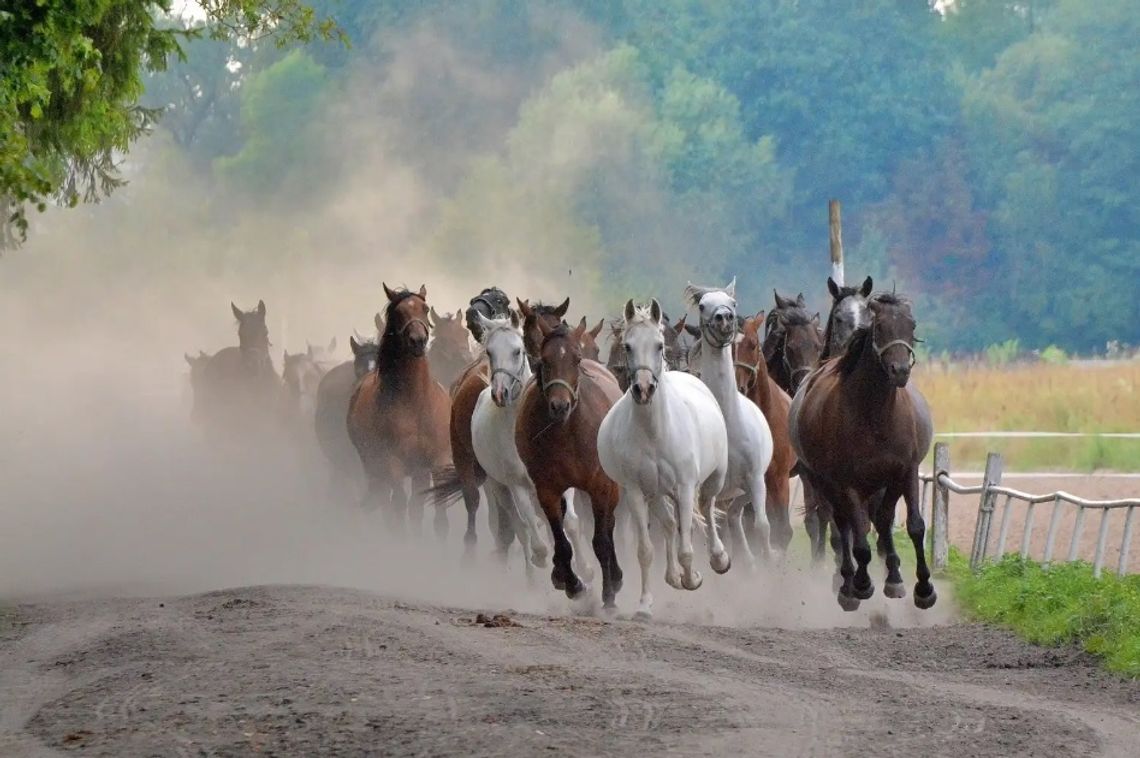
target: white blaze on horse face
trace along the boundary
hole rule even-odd
[[[853,331],[863,327],[869,326],[871,321],[870,313],[865,300],[855,296],[849,296],[844,303],[844,307],[847,312]]]

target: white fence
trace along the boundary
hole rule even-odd
[[[1122,575],[1127,573],[1136,511],[1140,506],[1140,499],[1090,500],[1062,491],[1037,495],[1002,486],[1002,459],[999,454],[989,453],[981,485],[964,485],[951,478],[948,446],[941,442],[935,444],[933,473],[922,477],[922,507],[929,513],[930,533],[933,547],[932,564],[935,569],[946,566],[949,544],[949,496],[951,492],[963,495],[979,495],[979,502],[970,559],[971,568],[977,569],[988,557],[998,558],[1005,554],[1013,519],[1014,502],[1024,503],[1026,507],[1020,543],[1020,555],[1024,558],[1035,558],[1047,564],[1053,561],[1058,533],[1064,515],[1076,511],[1065,560],[1072,561],[1078,558],[1086,515],[1090,510],[1099,512],[1098,532],[1093,561],[1094,576],[1099,577],[1103,570],[1109,538],[1110,517],[1113,511],[1124,509],[1125,516],[1116,573]],[[1052,502],[1053,506],[1043,548],[1039,559],[1033,554],[1034,509],[1039,505]],[[996,544],[991,552],[991,531],[994,515],[1000,509],[1000,522]],[[931,495],[928,507],[928,491]]]

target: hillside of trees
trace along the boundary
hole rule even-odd
[[[715,3],[663,0],[314,0],[315,18],[333,19],[349,44],[331,38],[259,44],[204,37],[184,43],[186,58],[146,77],[142,105],[163,109],[142,161],[177,165],[204,192],[195,212],[223,225],[250,209],[302,216],[316,199],[408,174],[423,197],[409,243],[447,262],[520,258],[574,270],[574,282],[615,304],[630,294],[678,293],[686,280],[713,282],[739,276],[741,298],[755,307],[769,307],[772,287],[825,303],[828,198],[842,200],[849,279],[872,273],[878,285],[913,295],[930,347],[969,352],[1016,337],[1024,347],[1100,352],[1109,340],[1140,344],[1140,18],[1133,0],[957,0],[935,9],[923,0],[724,0]],[[312,241],[312,255],[351,255],[361,241],[349,236]]]

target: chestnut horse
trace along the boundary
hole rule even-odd
[[[264,301],[259,301],[256,310],[244,312],[231,302],[231,310],[238,323],[239,346],[225,348],[213,355],[202,369],[200,385],[204,402],[202,406],[203,416],[213,433],[254,433],[275,427],[281,422],[282,382],[272,363],[266,318],[267,311]]]
[[[535,379],[528,386],[521,401],[515,436],[518,453],[535,487],[538,500],[550,526],[554,541],[552,581],[555,588],[564,590],[569,598],[576,598],[587,589],[572,568],[573,549],[563,526],[563,493],[572,488],[585,493],[590,498],[594,521],[593,547],[603,575],[603,607],[612,610],[623,580],[613,543],[615,512],[619,499],[619,486],[603,471],[598,454],[598,431],[605,416],[622,394],[614,377],[599,363],[581,357],[581,329],[572,330],[561,324],[553,327],[541,319],[536,322],[543,336]]]
[[[586,329],[588,321],[584,315],[579,323],[579,330],[581,334],[581,346],[583,358],[595,361],[600,361],[600,348],[597,342],[597,338],[603,329],[605,321],[602,318],[593,329]]]
[[[793,401],[790,428],[792,443],[800,459],[799,471],[830,504],[840,543],[840,585],[837,602],[848,612],[873,595],[874,586],[867,569],[872,554],[866,538],[871,522],[877,528],[879,553],[886,558],[887,574],[884,595],[894,598],[906,596],[892,535],[895,507],[901,495],[907,507],[907,531],[913,543],[917,565],[914,604],[925,610],[937,601],[923,547],[925,527],[919,501],[919,467],[932,442],[933,425],[929,408],[921,393],[909,381],[914,359],[915,323],[909,302],[884,292],[867,300],[869,324],[856,328],[842,356],[827,363],[806,380]]]
[[[771,542],[785,551],[792,538],[792,531],[789,511],[791,495],[790,479],[796,460],[788,435],[788,415],[792,399],[769,375],[763,358],[759,332],[765,315],[761,311],[756,316],[744,319],[741,335],[734,346],[735,377],[738,390],[759,407],[768,423],[773,438],[773,456],[765,474],[767,497],[765,506],[771,527]]]
[[[434,330],[434,336],[428,351],[429,366],[433,377],[445,387],[450,387],[474,358],[471,351],[468,332],[464,325],[461,309],[453,315],[446,314],[441,317],[432,307],[429,311],[430,322]]]
[[[446,390],[431,377],[426,357],[430,329],[425,286],[417,292],[391,290],[384,284],[384,291],[389,301],[375,369],[358,383],[353,393],[347,418],[349,436],[358,452],[368,480],[369,492],[365,502],[375,508],[386,495],[390,500],[388,515],[393,522],[402,522],[410,505],[414,530],[422,527],[423,494],[432,474],[452,464],[447,426],[451,407]],[[446,534],[447,519],[445,510],[437,509],[435,520],[436,534],[441,538]],[[412,494],[409,500],[404,488],[405,477],[412,478]]]

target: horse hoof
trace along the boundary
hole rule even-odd
[[[551,578],[553,587],[557,590],[565,590],[567,585],[565,581],[562,577],[552,574]]]
[[[587,590],[587,586],[580,581],[576,579],[573,584],[568,584],[565,589],[565,593],[569,599],[573,600],[581,596]]]
[[[919,594],[917,587],[916,588],[914,598],[914,603],[917,608],[924,610],[929,609],[935,605],[938,596],[932,587],[929,595],[925,596]]]
[[[618,611],[616,604],[613,600],[603,603],[602,614],[607,618],[612,619],[617,617]]]
[[[675,589],[684,589],[683,585],[679,576],[672,576],[666,573],[665,579],[666,583],[671,587]]]
[[[712,556],[710,560],[711,566],[716,573],[722,575],[728,572],[731,567],[731,557],[726,553]]]
[[[896,599],[905,598],[907,593],[904,584],[900,582],[897,583],[887,582],[884,586],[883,592],[886,597]]]
[[[854,596],[860,600],[866,600],[870,598],[874,595],[875,588],[873,583],[869,582],[866,586],[862,587],[856,586],[854,590]]]
[[[686,581],[686,577],[682,577],[682,584],[685,590],[694,591],[700,588],[703,583],[703,578],[699,571],[694,570],[689,581]]]
[[[649,611],[643,610],[639,610],[633,615],[632,620],[637,622],[646,623],[652,621],[652,615]]]
[[[846,595],[841,592],[837,596],[840,607],[847,612],[852,612],[857,610],[860,606],[860,600],[855,597]]]
[[[545,553],[540,554],[532,553],[530,562],[532,566],[539,568],[544,568],[547,564],[547,557]]]

